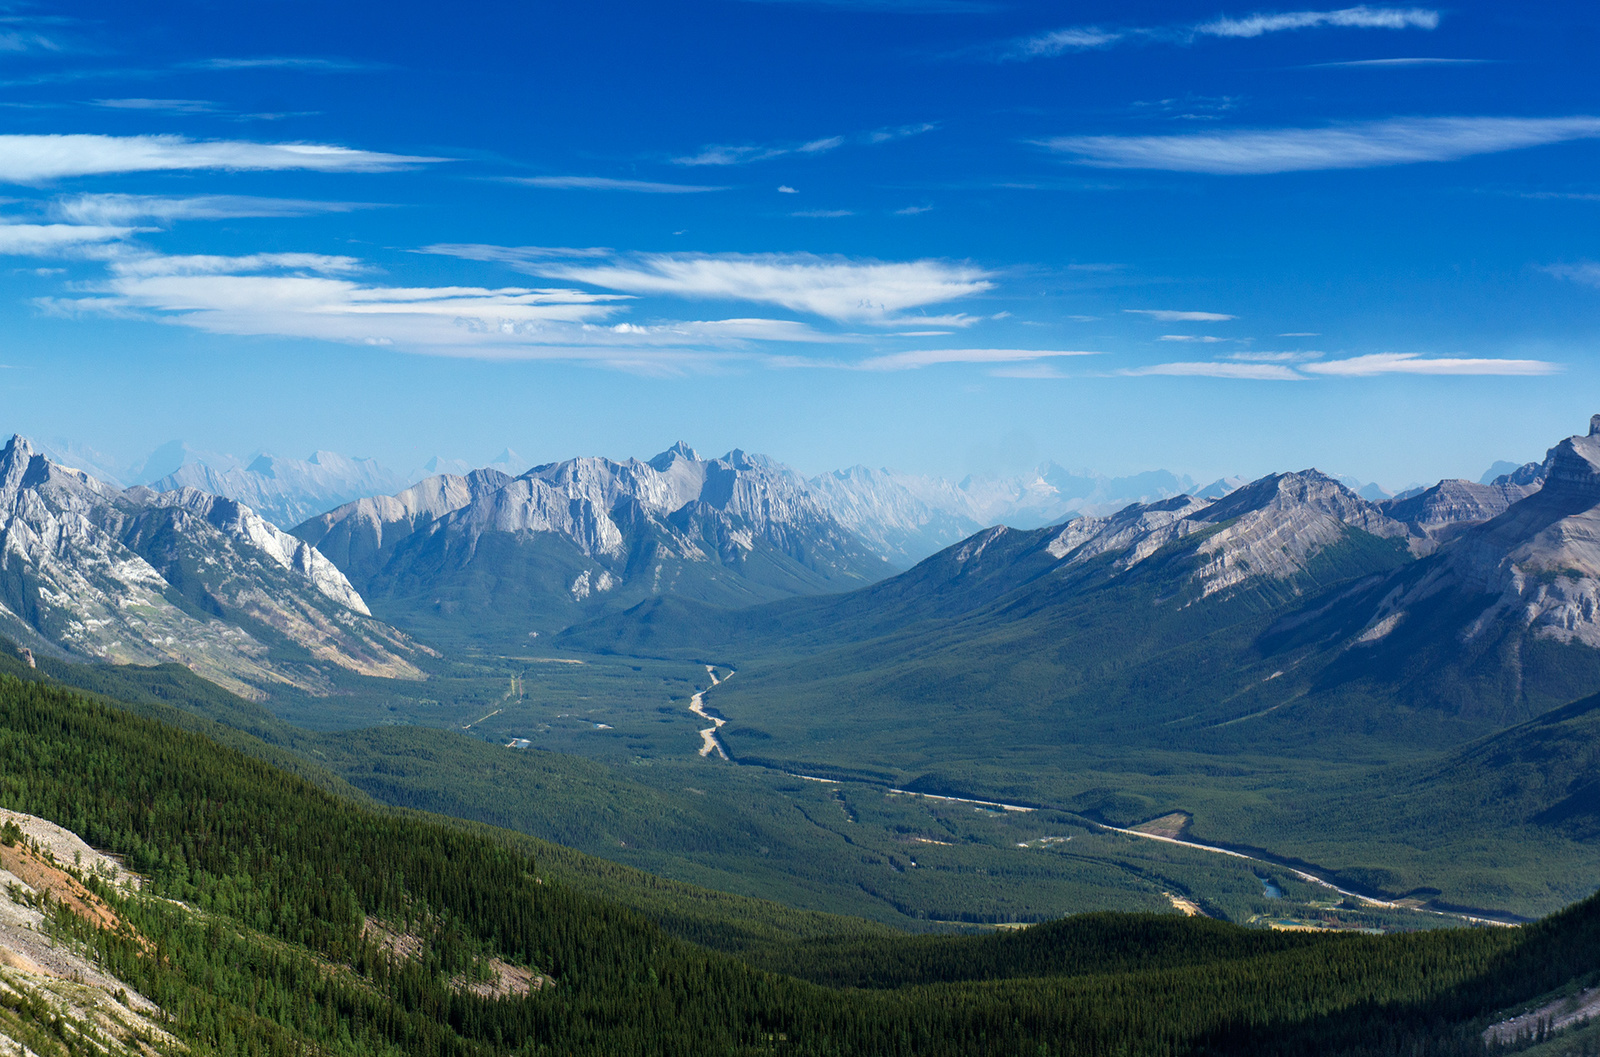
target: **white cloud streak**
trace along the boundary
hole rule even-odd
[[[1050,359],[1101,355],[1098,351],[1065,350],[974,349],[936,349],[932,350],[914,350],[868,358],[857,365],[860,369],[874,371],[895,371],[910,370],[945,364],[1007,364],[1030,363]]]
[[[544,267],[552,260],[594,259],[614,256],[614,250],[603,247],[550,247],[532,246],[510,247],[482,244],[455,244],[446,243],[427,246],[415,252],[454,257],[462,259],[503,264],[531,274],[540,274],[536,269]]]
[[[692,185],[590,176],[549,176],[545,177],[503,177],[504,182],[549,189],[559,189],[613,191],[658,194],[690,194],[722,191],[729,190],[727,186]]]
[[[832,151],[852,142],[862,145],[877,145],[896,141],[936,130],[940,126],[932,121],[914,124],[884,128],[853,136],[836,135],[817,139],[798,144],[770,144],[710,145],[702,148],[698,153],[671,159],[674,164],[685,166],[729,166],[749,164],[795,154],[813,155]]]
[[[1159,136],[1069,136],[1040,141],[1041,146],[1068,155],[1078,164],[1117,169],[1149,169],[1231,175],[1364,168],[1421,162],[1450,161],[1477,155],[1600,137],[1600,118],[1588,116],[1554,118],[1458,117],[1408,118],[1324,128],[1251,130]]]
[[[1553,276],[1589,286],[1600,287],[1600,263],[1584,261],[1576,264],[1562,264],[1548,266],[1542,270]]]
[[[365,271],[362,261],[352,257],[306,253],[261,253],[244,256],[198,255],[130,255],[111,261],[109,266],[114,275],[128,277],[226,275],[273,270],[292,270],[327,275],[345,275]]]
[[[1299,370],[1320,375],[1347,377],[1366,377],[1386,374],[1441,375],[1542,376],[1561,372],[1561,365],[1546,361],[1523,359],[1425,357],[1412,353],[1378,353],[1325,362],[1301,364]]]
[[[186,170],[308,170],[330,172],[386,172],[445,159],[414,157],[365,151],[338,146],[301,143],[261,143],[249,141],[197,141],[170,135],[115,136],[82,134],[18,135],[0,135],[0,182],[32,184],[68,177],[117,173]]]
[[[1218,322],[1234,320],[1234,315],[1202,311],[1123,309],[1125,313],[1143,315],[1160,322]]]
[[[0,53],[20,53],[41,51],[58,52],[62,49],[56,42],[41,34],[23,31],[8,30],[0,32]]]
[[[70,224],[20,224],[0,223],[0,255],[51,256],[82,249],[86,247],[114,242],[127,238],[133,232],[127,227]]]
[[[603,264],[527,263],[523,266],[535,274],[629,293],[709,300],[733,300],[772,304],[842,322],[900,323],[904,311],[982,293],[993,288],[990,273],[970,265],[939,260],[888,262],[797,254],[642,254]],[[950,317],[939,317],[938,323],[957,321]]]
[[[53,217],[78,224],[124,224],[146,221],[161,223],[195,219],[281,218],[343,212],[374,207],[367,204],[221,195],[181,196],[153,196],[122,194],[84,194],[57,199],[49,206]]]
[[[94,99],[93,106],[109,109],[149,111],[189,114],[206,114],[218,112],[217,104],[208,101],[183,99],[129,98]]]
[[[1124,369],[1115,373],[1128,376],[1207,377],[1229,379],[1283,381],[1305,380],[1303,376],[1288,367],[1270,364],[1230,362],[1174,362]]]
[[[1436,10],[1420,8],[1386,8],[1361,5],[1355,7],[1323,12],[1307,11],[1252,15],[1241,18],[1223,17],[1194,27],[1195,33],[1219,37],[1252,38],[1270,33],[1326,27],[1374,29],[1436,29],[1441,18]]]
[[[1397,57],[1380,59],[1357,60],[1311,64],[1302,68],[1311,69],[1342,68],[1392,68],[1442,66],[1478,65],[1491,63],[1497,60],[1462,58],[1424,57]]]
[[[1196,24],[1144,27],[1077,26],[1063,28],[1012,41],[997,53],[1002,60],[1026,60],[1053,57],[1068,53],[1104,49],[1122,43],[1155,43],[1192,44],[1197,38],[1253,38],[1272,33],[1320,28],[1384,29],[1436,29],[1441,18],[1433,9],[1359,6],[1335,10],[1260,13],[1238,18],[1224,17]]]
[[[350,60],[307,57],[279,56],[275,57],[234,58],[213,58],[185,64],[186,68],[222,71],[268,69],[288,69],[318,72],[361,72],[388,68],[382,64],[366,63]]]
[[[636,323],[616,320],[628,296],[566,288],[449,286],[403,287],[362,281],[367,265],[356,258],[304,253],[265,253],[240,256],[142,254],[125,245],[99,251],[109,274],[103,282],[76,285],[81,296],[38,299],[37,306],[63,317],[96,314],[179,325],[220,335],[318,340],[458,357],[584,361],[638,372],[659,373],[706,366],[730,359],[785,359],[753,350],[762,342],[831,343],[855,341],[855,337],[821,333],[795,320],[746,318]],[[108,240],[127,234],[127,229],[98,229],[69,225],[0,225],[0,250],[43,255],[101,236]]]
[[[1315,376],[1330,377],[1371,377],[1383,375],[1531,377],[1561,373],[1562,365],[1546,361],[1526,359],[1427,357],[1414,353],[1377,353],[1327,361],[1303,362],[1317,354],[1282,354],[1282,359],[1302,358],[1302,362],[1261,362],[1269,356],[1279,360],[1279,354],[1256,354],[1247,360],[1242,354],[1225,361],[1164,363],[1123,369],[1114,373],[1126,376],[1208,377],[1240,380],[1303,381]]]

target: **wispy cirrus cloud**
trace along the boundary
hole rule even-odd
[[[785,359],[759,350],[760,343],[839,342],[794,320],[747,318],[637,323],[617,320],[627,296],[566,288],[447,286],[404,287],[363,281],[367,265],[356,258],[300,253],[267,253],[239,256],[141,254],[128,248],[107,260],[108,277],[102,282],[78,285],[79,296],[38,299],[39,308],[61,316],[102,315],[179,325],[221,335],[303,339],[382,347],[423,354],[492,359],[535,359],[579,361],[650,373],[680,370],[736,358]]]
[[[387,172],[445,160],[440,158],[402,156],[323,144],[295,143],[267,143],[237,140],[200,141],[172,135],[115,136],[86,134],[0,135],[0,182],[30,184],[68,177],[117,173],[185,170],[307,170],[329,172]]]
[[[1361,5],[1337,10],[1259,13],[1241,17],[1221,17],[1204,22],[1150,27],[1105,26],[1091,25],[1066,27],[1016,39],[991,52],[997,59],[1014,61],[1054,57],[1068,53],[1103,49],[1126,43],[1166,43],[1186,45],[1205,37],[1247,39],[1274,33],[1322,28],[1369,29],[1436,29],[1441,18],[1438,11],[1426,8],[1377,7]]]
[[[1148,169],[1228,175],[1377,167],[1410,163],[1450,161],[1477,155],[1600,137],[1600,117],[1576,116],[1555,118],[1460,117],[1407,118],[1316,128],[1255,129],[1153,136],[1067,136],[1038,141],[1041,146],[1066,155],[1077,164],[1116,169]]]
[[[28,256],[54,256],[122,240],[132,235],[132,228],[100,225],[0,223],[0,254]]]
[[[1600,263],[1592,261],[1582,261],[1574,264],[1559,264],[1547,266],[1541,269],[1552,276],[1590,286],[1600,287]],[[1596,198],[1600,196],[1582,196]]]
[[[592,176],[544,176],[540,177],[503,177],[500,182],[550,189],[612,191],[654,194],[690,194],[714,192],[729,190],[728,186],[696,185],[670,183]]]
[[[1217,343],[1229,340],[1224,338],[1208,335],[1174,334],[1160,335],[1157,340],[1165,342],[1182,342]]]
[[[711,145],[702,148],[698,153],[672,158],[674,164],[686,166],[729,166],[749,164],[789,155],[815,155],[829,152],[847,144],[878,145],[904,139],[934,131],[939,127],[935,121],[883,128],[851,136],[835,135],[799,143],[777,144]]]
[[[362,272],[367,269],[359,259],[347,256],[296,252],[281,252],[236,256],[214,255],[176,255],[130,254],[110,262],[109,267],[114,275],[125,277],[211,276],[282,270],[328,275],[344,275]]]
[[[1413,353],[1379,353],[1328,361],[1301,364],[1299,370],[1320,375],[1348,377],[1364,377],[1387,374],[1444,375],[1536,376],[1560,373],[1561,365],[1542,360],[1524,359],[1427,357]]]
[[[964,325],[972,320],[964,316],[905,316],[906,311],[948,302],[988,291],[994,286],[990,272],[966,263],[930,259],[896,262],[803,254],[615,254],[602,248],[568,251],[539,247],[499,247],[476,245],[441,245],[425,248],[428,252],[507,264],[528,274],[636,294],[703,300],[729,300],[773,304],[840,322],[893,324],[911,321],[944,325]],[[601,263],[590,263],[597,257],[610,258]]]
[[[1242,17],[1223,17],[1196,25],[1193,30],[1198,34],[1222,37],[1253,38],[1270,33],[1327,27],[1373,29],[1436,29],[1441,17],[1437,10],[1416,7],[1402,8],[1359,6],[1329,11],[1307,11],[1254,14]]]
[[[1498,60],[1467,58],[1421,57],[1396,57],[1390,58],[1345,61],[1308,64],[1304,69],[1349,68],[1387,68],[1482,65],[1492,63]]]
[[[874,371],[903,371],[947,364],[1025,364],[1061,358],[1082,357],[1101,355],[1099,351],[1069,350],[976,349],[933,349],[929,350],[913,350],[867,358],[856,364],[860,369]]]
[[[50,204],[50,215],[73,224],[129,224],[141,222],[169,223],[181,220],[252,218],[283,218],[345,212],[377,207],[366,203],[319,201],[226,195],[158,196],[106,193],[69,196],[57,199]]]
[[[1242,351],[1228,354],[1228,359],[1245,362],[1266,363],[1297,363],[1320,358],[1322,353],[1314,351]]]
[[[219,112],[219,106],[212,101],[188,99],[135,98],[109,98],[92,100],[92,105],[105,109],[150,111],[183,114],[210,114]]]
[[[616,251],[605,247],[573,247],[505,246],[469,243],[439,243],[420,248],[414,252],[469,260],[504,264],[531,274],[539,274],[535,270],[553,260],[594,259],[614,256]]]
[[[899,262],[774,253],[770,254],[638,254],[603,264],[535,264],[529,269],[548,277],[632,293],[709,300],[734,300],[773,304],[840,322],[903,323],[905,311],[959,299],[993,289],[990,272],[968,264],[930,259]],[[937,323],[952,322],[952,317],[937,317]]]
[[[0,53],[57,52],[62,51],[62,46],[52,38],[36,32],[12,30],[0,30]]]
[[[1236,316],[1227,314],[1205,311],[1150,309],[1124,309],[1124,313],[1142,315],[1159,322],[1220,322],[1234,320]]]
[[[1202,361],[1198,362],[1174,362],[1121,369],[1115,373],[1126,376],[1207,377],[1229,379],[1288,381],[1304,380],[1304,376],[1285,366],[1270,364],[1231,362],[1225,361]]]
[[[223,57],[198,60],[182,64],[183,68],[220,71],[239,70],[277,69],[300,70],[314,72],[363,72],[391,68],[385,64],[338,58],[287,56],[266,56],[262,57]]]
[[[1115,373],[1126,376],[1206,377],[1243,380],[1302,381],[1317,377],[1369,377],[1387,375],[1532,377],[1559,373],[1564,369],[1560,364],[1542,360],[1468,357],[1434,357],[1413,353],[1376,353],[1331,360],[1288,360],[1289,356],[1312,356],[1316,354],[1282,354],[1286,359],[1278,362],[1263,362],[1264,356],[1237,356],[1221,361],[1176,362],[1121,369]]]

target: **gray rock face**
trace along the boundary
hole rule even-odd
[[[310,543],[348,574],[362,580],[374,575],[383,560],[380,556],[394,549],[405,539],[451,513],[501,489],[513,478],[493,470],[478,470],[466,476],[442,475],[431,477],[393,495],[382,495],[362,498],[307,521],[293,530],[298,537]]]
[[[370,459],[353,459],[333,452],[317,451],[304,461],[263,454],[249,465],[218,470],[204,462],[186,462],[176,470],[148,485],[158,493],[189,488],[237,500],[251,507],[259,515],[280,526],[296,526],[311,517],[361,497],[391,493],[405,486],[405,480]]]
[[[1507,475],[1489,485],[1454,479],[1445,480],[1417,494],[1401,499],[1394,499],[1380,504],[1386,515],[1407,525],[1415,536],[1436,542],[1454,535],[1472,525],[1484,522],[1502,513],[1514,503],[1536,492],[1542,483],[1542,478],[1528,484],[1513,484]]]
[[[1359,640],[1368,643],[1380,641],[1400,626],[1417,604],[1445,593],[1494,600],[1460,631],[1463,640],[1472,641],[1492,630],[1509,625],[1528,629],[1538,636],[1600,648],[1600,416],[1594,416],[1589,435],[1567,438],[1550,451],[1540,468],[1542,485],[1491,519],[1467,529],[1438,548],[1420,577],[1408,578],[1385,596]]]
[[[1198,534],[1206,534],[1196,550],[1206,561],[1194,575],[1206,597],[1257,577],[1287,580],[1304,571],[1315,556],[1346,538],[1352,528],[1385,539],[1406,536],[1407,529],[1335,480],[1315,470],[1272,475],[1235,490],[1213,502],[1194,496],[1181,496],[1157,503],[1133,505],[1111,516],[1079,519],[1067,524],[1046,546],[1050,554],[1069,566],[1115,554],[1114,568],[1130,569],[1170,544]]]
[[[314,664],[291,665],[269,658],[264,633],[302,648],[307,659],[366,674],[418,678],[413,646],[405,637],[371,619],[364,601],[338,569],[309,545],[277,529],[241,503],[191,490],[161,493],[143,487],[122,491],[34,452],[26,439],[15,436],[0,454],[0,622],[5,633],[64,653],[121,663],[177,662],[239,693],[258,698],[269,686],[288,684],[315,691],[324,684]]]
[[[770,459],[737,451],[706,460],[681,443],[648,461],[584,457],[536,466],[517,478],[482,470],[467,477],[434,477],[392,497],[365,498],[313,519],[294,531],[315,545],[366,590],[392,597],[432,593],[442,600],[466,595],[474,607],[495,596],[497,617],[513,605],[542,629],[579,619],[581,606],[610,605],[665,593],[735,604],[865,584],[893,570],[860,539],[837,521],[800,476]]]

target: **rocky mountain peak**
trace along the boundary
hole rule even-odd
[[[1207,596],[1261,576],[1291,582],[1315,556],[1345,540],[1352,529],[1382,537],[1404,537],[1406,529],[1338,481],[1314,469],[1292,473],[1273,474],[1239,488],[1215,502],[1187,494],[1154,503],[1135,504],[1108,516],[1082,518],[1069,522],[1047,544],[1048,553],[1070,567],[1112,554],[1114,570],[1126,570],[1146,560],[1164,547],[1193,536],[1203,535],[1195,550],[1202,563],[1192,576]]]
[[[671,466],[673,462],[681,459],[691,462],[698,462],[702,461],[696,450],[684,441],[679,440],[667,449],[649,460],[647,464],[659,471],[665,471]]]
[[[1545,464],[1545,474],[1542,492],[1553,501],[1558,501],[1576,511],[1600,504],[1600,434],[1595,433],[1597,426],[1592,425],[1589,435],[1569,437],[1550,451]],[[1596,423],[1600,423],[1600,416],[1595,416]]]
[[[11,436],[4,449],[0,451],[0,495],[11,495],[20,485],[35,454],[28,440],[19,434]]]
[[[1543,486],[1508,506],[1500,515],[1466,530],[1440,547],[1419,573],[1386,595],[1359,640],[1363,643],[1379,642],[1401,625],[1414,607],[1444,592],[1457,592],[1473,600],[1474,617],[1461,631],[1462,640],[1471,641],[1509,623],[1564,642],[1579,641],[1600,648],[1600,432],[1595,432],[1600,416],[1592,418],[1590,434],[1567,438],[1551,449],[1543,465]],[[1495,600],[1485,608],[1480,601],[1485,595]]]
[[[406,657],[414,648],[404,636],[370,619],[365,602],[336,567],[308,544],[279,530],[242,503],[190,488],[159,491],[139,485],[123,492],[75,468],[58,466],[18,436],[0,454],[0,554],[9,576],[0,585],[0,633],[47,648],[119,663],[178,662],[236,692],[257,698],[266,685],[290,683],[315,692],[323,685],[307,665],[279,661],[249,628],[302,647],[308,657],[365,674],[419,678],[421,673]]]

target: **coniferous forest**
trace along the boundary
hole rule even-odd
[[[658,912],[629,908],[542,868],[539,847],[526,838],[419,813],[367,806],[197,734],[54,686],[5,678],[0,685],[0,805],[57,822],[117,856],[147,884],[133,895],[92,874],[82,877],[122,918],[122,929],[99,929],[57,904],[54,930],[160,1005],[170,1032],[199,1053],[498,1054],[1082,1054],[1483,1053],[1482,1029],[1504,1011],[1588,981],[1600,968],[1600,901],[1591,899],[1528,927],[1444,930],[1384,936],[1271,932],[1170,915],[1086,914],[1008,934],[916,937],[774,916],[762,936],[731,952],[684,936],[716,934],[716,902],[682,913],[693,893],[657,895]],[[510,970],[529,985],[500,992],[473,985]]]

